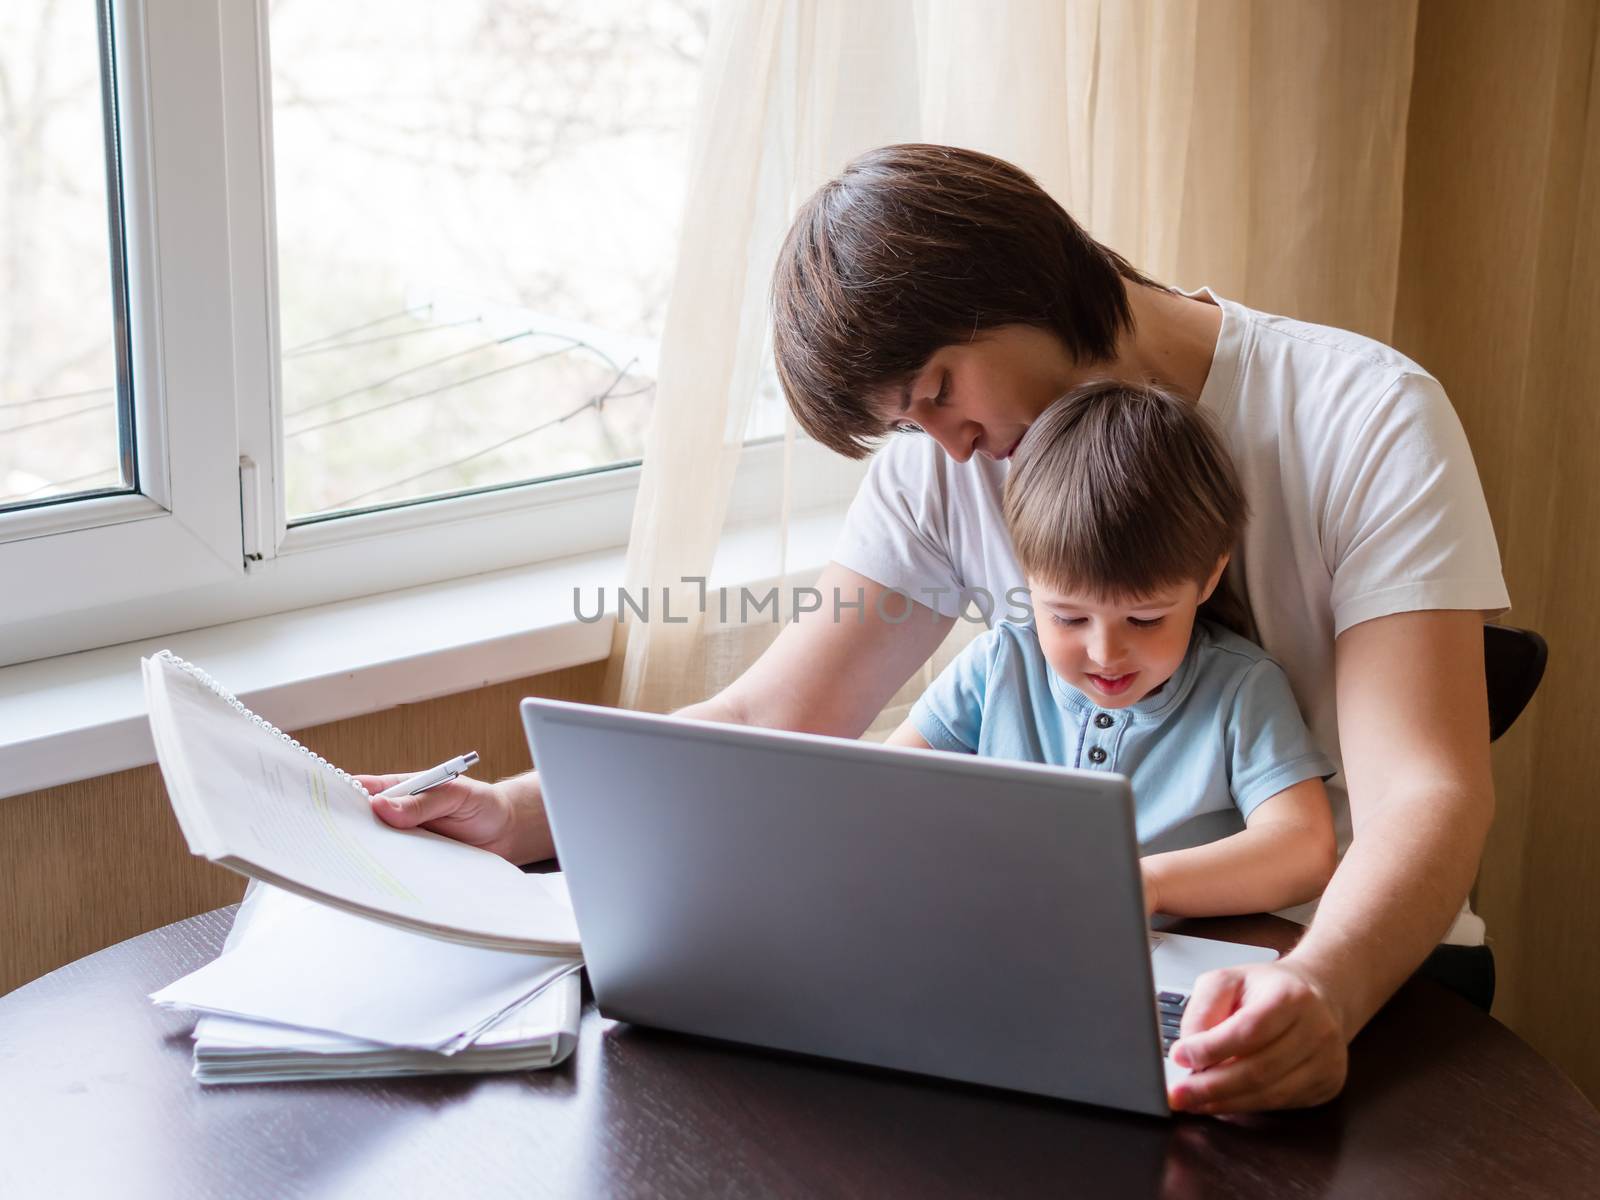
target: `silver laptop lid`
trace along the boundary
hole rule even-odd
[[[1167,1113],[1131,802],[1126,780],[1107,775],[531,699],[521,707],[599,1008],[610,1017],[679,1031],[1159,1114]]]

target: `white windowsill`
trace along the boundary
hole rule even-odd
[[[138,659],[166,648],[202,667],[262,717],[289,731],[492,684],[603,660],[609,654],[615,622],[616,588],[624,579],[625,553],[616,551],[567,558],[0,668],[0,798],[154,763]],[[734,587],[773,580],[779,569],[776,526],[762,521],[727,530],[711,575],[712,586]],[[842,507],[796,513],[789,524],[789,575],[803,585],[824,563],[843,518]],[[606,588],[606,618],[583,623],[574,610],[574,589],[581,589],[581,612],[592,616],[598,588]]]

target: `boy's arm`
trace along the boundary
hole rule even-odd
[[[925,739],[912,721],[908,718],[885,740],[885,744],[910,747],[921,749],[932,749],[931,745]]]
[[[1328,799],[1321,780],[1313,777],[1289,787],[1257,805],[1246,819],[1246,830],[1201,846],[1153,855],[1141,861],[1147,911],[1194,917],[1270,911],[1311,900],[1322,892],[1336,866],[1336,842]]]

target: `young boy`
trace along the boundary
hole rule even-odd
[[[1131,778],[1148,911],[1190,916],[1271,911],[1319,896],[1335,868],[1335,835],[1323,781],[1336,769],[1312,741],[1282,670],[1256,645],[1196,612],[1209,599],[1213,616],[1243,625],[1242,609],[1231,615],[1218,585],[1248,513],[1232,464],[1204,418],[1180,400],[1153,389],[1096,383],[1061,398],[1032,425],[1016,450],[1004,491],[1005,520],[1031,595],[1033,624],[1001,623],[972,642],[919,700],[890,743],[1120,773]]]

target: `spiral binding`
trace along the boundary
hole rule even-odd
[[[364,798],[370,796],[365,788],[349,773],[331,763],[326,759],[251,710],[221,684],[200,667],[175,655],[169,650],[161,650],[155,657],[180,669],[230,705],[233,709],[259,727],[320,764],[330,769],[334,774],[357,790]]]

